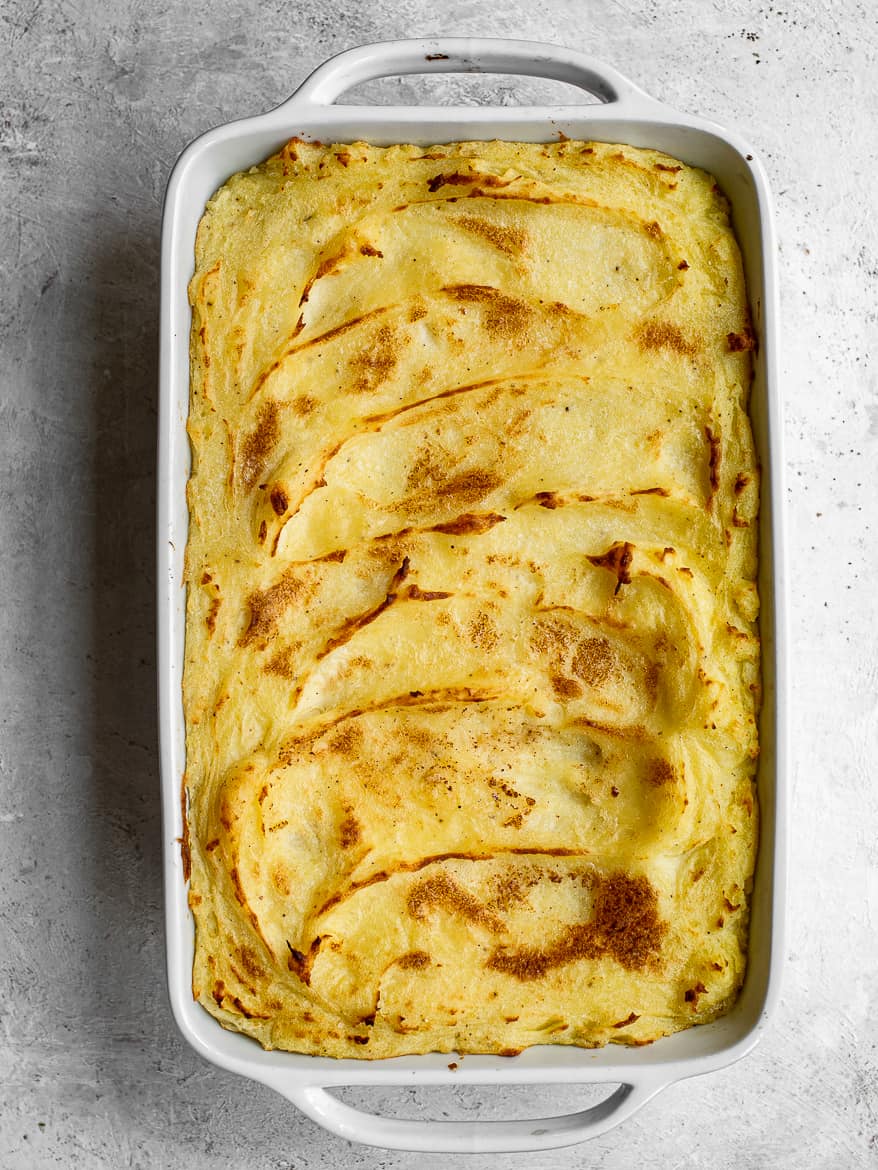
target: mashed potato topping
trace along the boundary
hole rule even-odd
[[[186,718],[186,857],[196,932],[194,995],[222,1023],[277,1049],[366,1059],[431,1051],[511,1053],[533,1044],[641,1044],[727,1011],[744,975],[749,890],[757,839],[754,781],[759,675],[755,574],[758,480],[747,410],[753,345],[740,260],[723,197],[710,176],[655,152],[599,143],[464,143],[427,148],[293,142],[264,164],[234,177],[211,199],[198,232],[192,306]]]

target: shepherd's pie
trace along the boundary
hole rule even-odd
[[[741,265],[724,198],[710,176],[657,152],[601,143],[462,143],[429,148],[292,142],[261,166],[232,177],[210,201],[198,231],[192,302],[188,588],[184,698],[187,727],[184,853],[196,926],[194,996],[223,1024],[274,1048],[363,1059],[433,1051],[512,1053],[532,1044],[644,1044],[727,1011],[744,976],[749,890],[758,836],[754,786],[760,675],[755,581],[758,479],[747,409],[753,346]]]

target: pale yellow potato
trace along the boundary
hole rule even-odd
[[[209,203],[199,230],[192,298],[188,594],[185,684],[190,901],[197,925],[193,993],[220,1022],[274,1048],[363,1059],[433,1051],[509,1053],[534,1044],[643,1044],[727,1011],[743,979],[757,824],[754,787],[760,673],[755,580],[758,480],[747,409],[753,344],[741,267],[724,200],[710,176],[654,152],[597,143],[464,143],[431,148],[293,143],[263,165],[233,177]]]

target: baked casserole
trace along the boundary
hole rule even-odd
[[[727,1011],[743,979],[757,824],[754,783],[760,674],[755,575],[759,483],[747,410],[753,345],[741,265],[724,198],[710,176],[657,152],[601,143],[461,143],[428,148],[292,142],[261,166],[234,176],[211,200],[199,228],[192,285],[190,534],[187,552],[185,855],[196,931],[193,994],[222,1023],[272,1048],[365,1059],[426,1052],[513,1053],[533,1044],[642,1044]]]

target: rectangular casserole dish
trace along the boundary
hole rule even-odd
[[[168,973],[172,1009],[184,1036],[207,1060],[277,1089],[319,1124],[348,1139],[391,1148],[460,1152],[521,1151],[569,1145],[606,1131],[676,1079],[715,1070],[745,1055],[759,1039],[777,999],[781,961],[785,873],[785,581],[782,524],[782,429],[777,385],[775,245],[766,185],[761,168],[746,144],[702,119],[678,114],[651,99],[616,71],[577,52],[556,46],[500,40],[439,39],[395,42],[349,50],[321,66],[287,102],[266,115],[221,126],[198,139],[181,155],[168,184],[163,225],[158,494],[158,657]],[[422,146],[460,140],[550,141],[561,135],[656,148],[713,174],[730,201],[743,259],[758,347],[750,410],[762,478],[759,549],[764,698],[760,723],[761,753],[757,780],[761,810],[760,847],[752,897],[749,965],[742,993],[729,1015],[641,1048],[580,1049],[554,1045],[532,1048],[515,1057],[469,1056],[461,1062],[440,1054],[365,1062],[265,1051],[244,1035],[226,1031],[191,998],[193,932],[179,843],[183,833],[181,790],[185,761],[182,680],[185,616],[183,564],[188,524],[186,489],[190,456],[187,434],[190,312],[187,296],[196,229],[206,202],[231,174],[261,162],[293,136],[330,142],[414,143]],[[412,1121],[377,1117],[346,1106],[325,1088],[344,1085],[422,1085],[459,1082],[548,1084],[562,1082],[618,1084],[616,1091],[598,1106],[564,1117],[498,1122]],[[602,104],[551,108],[375,108],[334,104],[343,91],[368,79],[395,74],[438,71],[514,73],[552,78],[574,84],[599,98]]]

